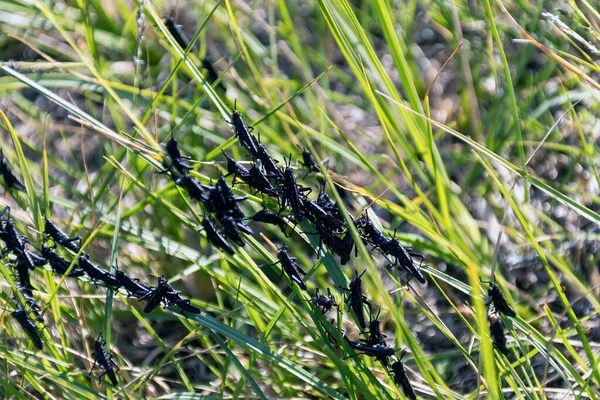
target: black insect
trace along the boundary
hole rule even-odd
[[[401,386],[403,390],[406,397],[411,400],[416,400],[417,397],[407,376],[405,371],[404,366],[401,360],[406,352],[402,351],[400,359],[392,364],[391,369],[394,377],[394,381],[396,385]]]
[[[377,228],[373,224],[368,217],[366,213],[356,221],[356,226],[359,227],[363,234],[363,239],[364,239],[371,243],[374,247],[379,248],[386,245],[391,239],[386,236]]]
[[[361,339],[361,341],[368,345],[385,345],[385,339],[387,336],[381,331],[380,327],[381,321],[379,318],[379,311],[376,316],[370,320],[369,324],[368,335],[368,339]]]
[[[234,126],[235,137],[238,137],[239,141],[242,146],[248,150],[253,157],[258,157],[258,142],[254,135],[251,134],[253,127],[246,125],[242,119],[242,115],[239,111],[235,110],[235,104],[234,106],[234,110],[232,113],[230,124]]]
[[[180,47],[184,50],[188,47],[189,43],[188,39],[185,36],[181,29],[181,25],[176,24],[173,17],[169,16],[164,16],[163,21],[170,34],[171,34]]]
[[[288,237],[287,230],[287,224],[285,220],[267,209],[263,209],[252,216],[251,220],[258,222],[274,225],[279,227],[282,232]]]
[[[185,189],[190,197],[191,198],[197,201],[203,202],[206,200],[201,185],[188,174],[185,174],[178,177],[175,181],[177,185]]]
[[[267,176],[263,172],[257,165],[253,165],[249,171],[249,177],[245,181],[248,185],[260,192],[270,196],[277,197],[279,196],[279,191],[272,186]]]
[[[167,304],[173,303],[178,306],[183,310],[192,313],[196,314],[200,314],[200,309],[192,304],[189,300],[184,298],[180,296],[179,292],[171,288],[166,295]]]
[[[490,302],[492,303],[495,311],[499,312],[511,317],[516,317],[516,314],[505,298],[503,293],[498,285],[490,281],[482,281],[482,283],[489,283],[488,293],[489,299],[487,305],[489,306]]]
[[[215,69],[211,58],[210,55],[206,55],[202,60],[202,64],[203,68],[207,70],[208,76],[208,82],[212,85],[219,79],[219,75],[216,71]],[[218,87],[224,91],[225,91],[225,87],[224,87],[222,82],[223,81],[219,82]]]
[[[95,264],[90,261],[87,255],[81,255],[78,259],[78,264],[81,269],[88,275],[91,280],[95,282],[100,281],[110,286],[114,287],[118,286],[118,282],[114,275]]]
[[[231,245],[216,228],[210,219],[206,215],[201,223],[206,234],[207,239],[216,247],[217,247],[232,255],[235,253]]]
[[[373,357],[380,358],[393,356],[397,350],[393,349],[393,348],[386,345],[377,344],[373,345],[369,345],[359,342],[357,342],[346,339],[348,343],[352,348],[361,352],[358,355],[364,354]]]
[[[67,271],[71,263],[66,260],[61,256],[55,253],[54,248],[44,245],[42,247],[42,254],[45,258],[53,271],[63,276]],[[85,275],[85,270],[77,268],[72,268],[68,276],[73,277],[79,277]]]
[[[0,239],[5,242],[6,247],[3,252],[11,251],[18,255],[25,253],[25,243],[29,242],[27,238],[20,234],[16,229],[15,225],[10,217],[10,207],[8,205],[0,211]],[[7,217],[2,216],[6,213],[9,214]]]
[[[18,257],[16,262],[15,267],[18,283],[18,286],[25,288],[31,288],[30,278],[29,271],[30,269],[27,263],[22,262]]]
[[[325,181],[321,181],[321,187],[316,202],[317,206],[318,205],[328,213],[338,219],[342,221],[343,217],[336,203],[325,191]]]
[[[184,175],[189,171],[192,170],[192,167],[186,164],[185,164],[183,160],[188,160],[192,158],[182,155],[179,149],[178,144],[173,134],[170,138],[165,145],[161,145],[165,148],[165,152],[170,161],[172,167],[173,167],[180,173]],[[163,160],[163,165],[167,168],[163,173],[171,169]]]
[[[411,257],[411,256],[425,258],[421,254],[413,252],[409,249],[405,248],[396,238],[389,238],[373,225],[366,214],[356,221],[356,226],[361,228],[365,239],[369,241],[375,248],[379,248],[384,255],[394,257],[395,259],[394,265],[408,272],[410,278],[415,277],[421,283],[426,283],[426,279]]]
[[[40,335],[34,323],[30,318],[26,310],[17,310],[10,313],[17,321],[23,330],[27,335],[33,343],[38,350],[42,350],[43,347]]]
[[[223,231],[226,236],[239,246],[245,246],[245,242],[239,231],[238,222],[230,216],[225,215],[220,217],[219,220],[223,228]]]
[[[258,154],[253,155],[253,158],[260,160],[262,166],[266,172],[268,178],[273,178],[279,182],[283,180],[284,176],[281,170],[277,165],[277,160],[273,159],[268,152],[266,148],[263,144],[259,143],[257,145]]]
[[[114,360],[112,355],[109,351],[105,350],[106,341],[102,339],[101,333],[94,343],[94,351],[93,355],[95,359],[94,363],[90,371],[90,375],[97,364],[103,372],[97,379],[101,379],[105,374],[114,386],[118,385],[117,375],[115,371],[119,371],[119,367]]]
[[[302,150],[302,156],[303,160],[301,163],[307,171],[307,172],[305,176],[312,172],[319,172],[320,170],[316,161],[313,156],[308,149],[304,148]]]
[[[420,283],[425,284],[426,280],[419,267],[415,263],[411,256],[424,258],[424,256],[402,246],[396,238],[391,239],[381,247],[384,254],[395,258],[395,265],[401,267],[407,272],[408,272],[410,277],[415,277]]]
[[[0,147],[0,174],[3,178],[7,187],[7,188],[16,190],[26,192],[26,189],[24,185],[14,174],[11,170],[3,154],[3,151]]]
[[[331,310],[334,307],[339,307],[334,297],[331,293],[330,287],[327,290],[327,295],[320,295],[318,287],[315,294],[312,300],[321,311],[324,314]]]
[[[345,254],[345,250],[344,245],[341,239],[335,234],[331,231],[330,227],[326,225],[322,220],[317,220],[313,223],[315,228],[320,237],[320,244],[317,250],[317,254],[319,254],[322,246],[324,244],[334,253],[341,256],[341,255]]]
[[[49,219],[45,219],[44,235],[47,237],[45,239],[52,238],[54,242],[59,244],[75,253],[78,253],[80,249],[82,240],[79,236],[71,238],[65,233],[61,230]],[[80,244],[76,244],[77,241]]]
[[[365,304],[369,305],[369,310],[371,306],[366,296],[362,292],[362,285],[361,278],[366,271],[359,275],[357,271],[355,271],[355,277],[350,283],[349,288],[340,288],[350,293],[349,294],[346,303],[350,303],[351,307],[355,313],[358,319],[359,325],[362,330],[366,329],[366,324],[363,305]]]
[[[490,331],[492,340],[495,347],[502,353],[506,355],[510,354],[509,353],[509,349],[507,347],[507,339],[504,332],[504,327],[502,321],[498,318],[490,318]]]
[[[168,284],[168,281],[162,276],[158,278],[158,285],[149,292],[139,298],[140,301],[147,300],[147,302],[144,308],[144,313],[150,313],[163,302],[168,305],[167,297],[167,293],[173,288]]]
[[[117,268],[115,273],[115,277],[118,283],[116,289],[121,288],[125,289],[129,297],[134,296],[140,298],[147,294],[152,290],[151,286],[141,283],[137,278],[133,278],[128,275],[121,269]]]
[[[42,256],[36,254],[26,249],[25,252],[27,257],[30,259],[34,266],[42,266],[46,264],[48,262],[46,258]]]
[[[350,261],[354,247],[354,240],[352,236],[352,231],[348,230],[341,240],[340,245],[341,248],[339,256],[340,256],[340,264],[343,265],[347,264]]]
[[[304,216],[304,208],[302,204],[300,194],[312,190],[309,188],[299,187],[295,178],[293,169],[288,165],[283,172],[281,204],[280,205],[282,210],[288,205],[289,205],[298,221],[302,220]],[[291,156],[290,161],[291,163]]]
[[[44,322],[43,318],[40,313],[41,309],[37,304],[31,288],[30,286],[22,286],[19,284],[17,284],[17,288],[20,292],[27,305],[28,305],[31,311],[35,316],[37,321],[43,324]]]
[[[14,250],[13,251],[17,258],[17,263],[24,266],[27,266],[28,269],[33,270],[37,266],[32,257],[32,253],[25,249],[23,252],[21,252]]]
[[[247,183],[247,179],[250,177],[250,173],[248,169],[238,162],[230,157],[222,150],[223,155],[227,158],[227,167],[228,175],[233,175],[233,184],[235,184],[236,178],[240,178],[243,182]]]
[[[279,251],[277,255],[278,261],[269,265],[281,264],[282,268],[282,276],[284,272],[288,276],[291,281],[296,283],[302,290],[307,290],[307,287],[304,281],[303,277],[306,273],[298,264],[295,258],[290,256],[287,250],[287,246],[283,245]]]
[[[247,196],[235,196],[232,191],[230,186],[227,183],[223,177],[220,177],[214,187],[202,185],[202,188],[208,191],[208,196],[204,196],[203,203],[209,212],[214,212],[218,215],[228,215],[237,219],[243,219],[244,215],[239,207],[238,203],[247,199]]]
[[[305,215],[314,223],[318,222],[321,225],[326,229],[337,235],[343,232],[345,228],[345,223],[336,218],[321,207],[315,202],[305,197],[300,198],[300,203],[303,211],[303,215]]]

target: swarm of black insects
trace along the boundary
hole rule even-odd
[[[218,178],[214,184],[204,185],[194,178],[191,166],[186,163],[191,157],[182,155],[175,137],[171,136],[164,146],[163,173],[167,174],[175,184],[184,189],[189,197],[201,206],[203,216],[199,227],[211,245],[230,255],[234,255],[237,247],[245,246],[245,235],[253,235],[252,229],[245,223],[249,220],[275,226],[288,238],[301,222],[305,222],[315,230],[309,233],[318,235],[320,244],[317,253],[325,246],[334,254],[338,256],[342,265],[350,261],[355,250],[355,245],[349,228],[338,205],[325,191],[325,185],[322,180],[316,200],[309,198],[312,188],[304,186],[298,182],[291,155],[283,165],[271,156],[266,148],[252,132],[253,128],[245,123],[241,113],[234,108],[229,123],[233,127],[234,133],[250,162],[242,163],[223,151],[226,174]],[[364,306],[372,307],[361,289],[361,276],[357,273],[346,290],[348,294],[346,302],[355,315],[361,331],[367,337],[357,342],[346,340],[350,347],[364,354],[374,357],[399,380],[401,361],[390,362],[396,351],[384,342],[385,335],[379,329],[379,319],[366,320]],[[394,237],[389,237],[375,227],[366,215],[352,221],[364,244],[378,250],[409,280],[414,277],[422,284],[427,281],[412,257],[425,258],[404,246]],[[304,272],[284,243],[276,252],[277,261],[262,266],[281,265],[281,276],[286,275],[291,284],[306,292],[308,288]],[[250,191],[277,201],[279,211],[273,211],[266,208],[247,217],[240,206],[248,197],[234,194],[233,185],[244,184]],[[338,305],[329,288],[326,295],[321,295],[317,290],[312,302],[325,314]],[[304,178],[321,170],[308,150],[303,149],[301,163],[304,167]],[[164,285],[165,280],[159,277],[159,284],[154,291],[145,295],[144,299],[149,299],[145,309],[152,309],[155,297],[162,298],[170,289]],[[406,379],[401,380],[402,385],[410,397]],[[230,177],[230,183],[226,182],[225,177]]]
[[[248,222],[268,224],[278,227],[287,238],[299,227],[310,226],[313,231],[305,234],[319,235],[318,255],[324,246],[339,258],[342,266],[351,260],[356,248],[350,229],[338,204],[326,193],[324,181],[320,181],[318,192],[314,199],[309,197],[313,189],[300,183],[296,173],[303,172],[301,179],[320,172],[321,167],[308,150],[302,149],[302,170],[292,167],[292,155],[282,163],[271,156],[267,149],[253,133],[253,128],[245,123],[241,113],[234,108],[230,120],[234,133],[250,162],[245,163],[224,152],[225,174],[209,184],[202,184],[195,178],[190,156],[182,154],[175,135],[171,135],[163,146],[164,154],[161,171],[202,208],[198,227],[212,246],[233,257],[238,248],[246,246],[246,237],[255,235]],[[200,310],[176,291],[164,276],[158,277],[155,286],[143,282],[128,275],[125,270],[115,267],[110,270],[104,269],[81,250],[82,241],[80,237],[71,237],[49,219],[45,219],[43,241],[38,248],[31,244],[31,240],[17,231],[7,208],[0,212],[0,238],[5,244],[3,254],[12,256],[17,279],[17,288],[21,294],[19,303],[12,315],[37,349],[43,349],[37,323],[42,324],[43,320],[30,283],[29,273],[37,268],[49,269],[58,275],[87,280],[95,286],[116,290],[145,303],[143,310],[148,314],[160,306],[177,306],[184,312],[199,314]],[[365,305],[372,317],[371,305],[362,290],[360,274],[356,273],[348,288],[342,288],[347,294],[346,302],[356,318],[363,338],[358,341],[346,340],[350,348],[362,354],[376,358],[401,383],[410,398],[406,377],[402,378],[401,359],[392,362],[397,351],[386,344],[378,317],[366,319]],[[365,214],[355,219],[347,212],[363,243],[379,251],[409,280],[415,278],[422,283],[427,282],[419,266],[413,260],[422,256],[405,247],[394,237],[390,237],[377,228]],[[277,261],[268,265],[281,265],[281,274],[302,291],[308,291],[305,273],[284,243],[277,251]],[[254,194],[273,199],[278,206],[276,211],[266,208],[248,216],[241,207],[247,197],[236,194],[235,185],[243,185]],[[113,385],[117,383],[112,357],[104,348],[104,342],[99,338],[96,342],[96,361]],[[323,314],[339,306],[330,289],[323,295],[317,290],[312,302]],[[26,190],[2,158],[0,171],[8,188]],[[165,23],[171,34],[182,48],[187,48],[189,44],[172,19],[166,19]],[[213,82],[217,73],[209,68],[209,60],[205,59],[205,65]]]
[[[66,275],[70,278],[79,278],[84,277],[96,287],[101,286],[115,290],[120,290],[140,301],[147,301],[144,311],[150,312],[160,305],[166,306],[175,305],[187,312],[196,314],[200,313],[200,309],[184,298],[163,277],[159,278],[158,284],[155,288],[129,276],[122,270],[117,268],[114,274],[91,261],[88,254],[80,251],[81,237],[70,237],[49,219],[45,220],[43,239],[39,250],[33,246],[31,239],[18,231],[10,215],[10,206],[0,210],[0,238],[4,243],[2,253],[11,263],[15,272],[15,286],[21,296],[15,296],[16,308],[10,313],[37,350],[44,349],[39,326],[44,324],[44,319],[40,312],[41,308],[33,293],[33,287],[30,280],[30,272],[40,268],[48,269],[60,276]],[[100,377],[106,374],[113,385],[118,384],[111,354],[102,348],[105,343],[100,338],[96,341],[95,362],[104,372]],[[57,252],[59,246],[69,251],[72,256],[70,261]]]

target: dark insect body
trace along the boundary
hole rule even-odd
[[[266,172],[268,177],[274,178],[278,181],[282,181],[284,177],[281,169],[277,165],[277,161],[272,158],[269,154],[266,148],[262,143],[258,143],[257,148],[258,151],[256,155],[253,155],[254,158],[260,160],[262,166]]]
[[[16,263],[14,268],[15,268],[18,281],[18,286],[25,288],[31,288],[29,272],[30,269],[27,264],[22,262],[18,258]]]
[[[490,318],[490,331],[493,344],[500,352],[506,355],[510,354],[509,353],[509,349],[507,347],[507,340],[504,331],[504,327],[502,321],[498,318],[492,320]]]
[[[341,221],[344,219],[335,201],[328,196],[324,189],[324,181],[316,201],[316,204],[319,206],[329,214],[335,218]]]
[[[223,155],[227,158],[227,167],[228,175],[233,175],[233,185],[237,177],[243,180],[241,181],[247,182],[247,180],[250,176],[250,173],[248,169],[238,162],[230,157],[222,150]]]
[[[90,261],[86,255],[81,255],[78,259],[78,264],[81,269],[88,275],[91,280],[95,282],[100,281],[107,285],[115,287],[118,286],[118,282],[114,275],[95,264]]]
[[[354,247],[354,242],[351,231],[349,229],[342,239],[340,244],[341,248],[339,256],[340,256],[340,264],[343,265],[347,264],[350,261]]]
[[[8,189],[14,189],[14,190],[26,192],[26,189],[24,185],[14,174],[11,170],[6,161],[3,154],[3,150],[0,148],[0,174],[3,178],[5,182]]]
[[[317,223],[321,225],[326,229],[337,235],[344,232],[345,224],[339,220],[317,204],[317,203],[307,198],[301,198],[300,201],[303,211],[303,215],[306,215],[313,223]]]
[[[415,256],[424,257],[417,253],[410,252],[409,250],[402,246],[398,240],[394,238],[389,240],[382,248],[384,254],[392,256],[395,258],[395,265],[399,266],[408,272],[411,277],[415,277],[420,283],[425,284],[426,280],[420,269],[416,266],[414,261],[410,256]]]
[[[31,287],[25,287],[17,284],[17,288],[22,295],[26,303],[29,307],[31,311],[35,316],[37,321],[43,324],[44,322],[43,318],[40,313],[41,310],[39,306],[37,305],[36,300],[33,294]]]
[[[190,197],[194,200],[202,202],[205,200],[204,193],[201,187],[201,185],[188,174],[184,174],[179,177],[174,182],[179,186],[185,189]]]
[[[146,313],[150,313],[163,302],[168,303],[166,296],[169,291],[173,289],[168,283],[164,276],[158,277],[158,285],[149,292],[139,298],[140,301],[147,300],[147,302],[143,310]]]
[[[223,250],[231,255],[234,255],[234,250],[231,245],[216,228],[212,222],[206,215],[201,223],[206,234],[207,239],[215,246]]]
[[[26,255],[36,267],[45,265],[48,261],[45,257],[36,254],[28,250],[24,250]]]
[[[239,207],[238,203],[247,199],[247,196],[235,196],[230,187],[222,176],[221,176],[214,187],[208,186],[201,186],[208,191],[208,197],[204,196],[203,203],[209,212],[214,212],[217,216],[224,215],[228,215],[234,218],[243,219],[245,216]]]
[[[180,47],[184,50],[188,47],[189,43],[188,39],[185,36],[181,29],[181,25],[176,24],[173,17],[169,16],[163,16],[163,22],[168,30]]]
[[[350,305],[357,317],[359,325],[362,330],[366,329],[366,324],[363,305],[366,304],[371,308],[367,298],[362,292],[362,285],[361,278],[366,271],[359,275],[357,271],[355,271],[355,277],[350,283],[349,288],[340,288],[350,293],[349,294],[346,303],[350,303]]]
[[[380,326],[381,322],[378,314],[375,318],[370,320],[369,325],[368,334],[368,339],[361,341],[368,345],[385,345],[385,338],[388,336],[381,332]]]
[[[29,241],[16,230],[14,223],[10,217],[10,207],[6,206],[0,213],[0,239],[5,242],[6,247],[2,250],[4,252],[8,251],[13,252],[18,255],[21,254],[25,254],[25,244]],[[7,217],[2,217],[5,213],[9,214]]]
[[[202,59],[202,64],[203,68],[207,70],[208,76],[208,82],[212,85],[219,79],[219,75],[216,71],[212,62],[211,56],[207,55]],[[222,82],[219,82],[218,87],[224,91],[225,91],[225,87],[224,87]]]
[[[366,214],[357,220],[356,226],[361,228],[365,238],[376,248],[379,248],[384,255],[395,257],[394,265],[404,269],[409,275],[409,279],[415,277],[421,283],[426,283],[426,279],[420,270],[415,264],[411,257],[414,256],[424,258],[420,254],[411,252],[407,249],[395,238],[390,238],[383,234],[380,230],[375,227]]]
[[[301,163],[303,166],[307,171],[306,175],[307,175],[312,172],[319,172],[320,170],[316,161],[308,149],[303,148],[302,151],[302,156],[303,160]]]
[[[34,322],[30,318],[26,310],[17,310],[10,313],[19,324],[24,332],[25,332],[30,339],[38,350],[43,350],[43,345],[39,333]]]
[[[304,281],[303,276],[307,272],[303,271],[296,261],[296,258],[290,256],[287,250],[287,246],[283,245],[281,249],[277,253],[278,261],[269,265],[275,265],[280,263],[282,267],[282,274],[284,273],[288,276],[291,281],[296,283],[302,290],[307,290],[307,287]]]
[[[364,354],[369,356],[378,358],[383,357],[390,357],[394,355],[397,350],[393,349],[393,348],[386,345],[374,344],[376,345],[368,345],[360,342],[356,342],[346,339],[351,348],[363,352],[356,355]]]
[[[406,397],[411,400],[416,400],[417,397],[407,376],[405,371],[404,366],[400,359],[392,364],[391,369],[394,377],[394,381],[396,385],[401,386],[403,390]]]
[[[256,138],[249,132],[253,129],[245,124],[242,118],[242,115],[239,111],[235,110],[232,113],[230,124],[232,124],[234,127],[235,136],[238,137],[239,141],[242,146],[248,150],[253,157],[257,157],[258,153],[258,142]]]
[[[151,286],[141,283],[137,278],[133,278],[128,275],[121,269],[117,268],[115,273],[115,277],[118,283],[116,289],[121,288],[125,289],[129,297],[134,296],[139,298],[144,296],[152,290]]]
[[[284,209],[288,204],[292,210],[294,215],[299,222],[304,218],[304,208],[301,201],[300,193],[303,191],[310,190],[309,188],[299,188],[295,178],[293,169],[289,166],[285,168],[283,174],[281,204],[281,209]]]
[[[249,174],[248,178],[244,180],[248,185],[260,192],[270,196],[277,197],[279,196],[279,191],[272,186],[267,176],[263,172],[257,165],[253,165],[249,171]]]
[[[317,287],[315,295],[312,299],[313,301],[323,314],[327,313],[329,311],[334,307],[339,307],[334,297],[331,293],[330,287],[327,290],[327,294],[321,296]]]
[[[243,238],[240,234],[236,221],[232,218],[228,216],[222,216],[219,220],[223,228],[223,231],[225,235],[240,247],[245,247],[245,242]]]
[[[285,220],[274,213],[266,209],[262,210],[253,215],[252,220],[256,222],[259,222],[273,225],[278,226],[283,233],[288,236],[286,231],[287,229],[287,224]]]
[[[188,299],[181,297],[178,291],[176,291],[171,287],[169,291],[167,292],[166,297],[167,304],[173,303],[178,306],[183,310],[192,313],[196,314],[200,314],[200,309],[192,304]]]
[[[343,246],[342,240],[331,231],[329,227],[324,224],[322,220],[318,220],[313,224],[316,230],[320,237],[320,246],[316,253],[319,253],[321,249],[322,244],[324,244],[334,253],[340,256],[346,252]]]
[[[52,238],[54,242],[59,244],[64,247],[74,252],[74,253],[78,253],[80,249],[82,239],[78,236],[73,238],[70,237],[56,226],[51,220],[45,219],[44,235],[48,238]],[[79,245],[75,244],[75,242],[79,242]]]
[[[363,233],[365,239],[369,241],[374,247],[380,248],[386,245],[390,239],[386,236],[378,229],[375,227],[366,214],[365,214],[356,221],[356,225],[360,228]]]
[[[90,375],[97,364],[103,372],[97,379],[101,379],[105,374],[109,378],[110,382],[114,385],[118,385],[117,375],[114,368],[118,371],[119,367],[114,360],[112,355],[109,351],[105,350],[106,341],[102,340],[102,336],[100,335],[94,344],[94,351],[93,355],[95,359],[94,363],[90,371]]]
[[[42,254],[45,258],[53,271],[63,276],[67,271],[71,263],[66,260],[61,256],[56,253],[53,248],[43,245],[42,248]],[[79,277],[84,275],[86,271],[76,268],[72,268],[68,276],[73,277]]]
[[[517,317],[515,312],[507,301],[499,286],[497,284],[490,282],[482,282],[485,283],[489,283],[488,294],[489,298],[488,302],[488,306],[490,301],[493,305],[495,311],[499,312],[511,317]]]
[[[18,263],[25,265],[31,270],[35,269],[36,265],[32,257],[31,256],[32,253],[27,250],[22,251],[24,252],[19,252],[13,249],[13,253],[16,255]]]
[[[188,171],[192,170],[192,167],[184,163],[183,160],[189,160],[191,157],[183,156],[181,153],[174,135],[173,134],[164,146],[166,154],[170,161],[172,167],[173,167],[181,174],[185,175]],[[168,171],[169,167],[163,160],[163,165],[165,165]]]

